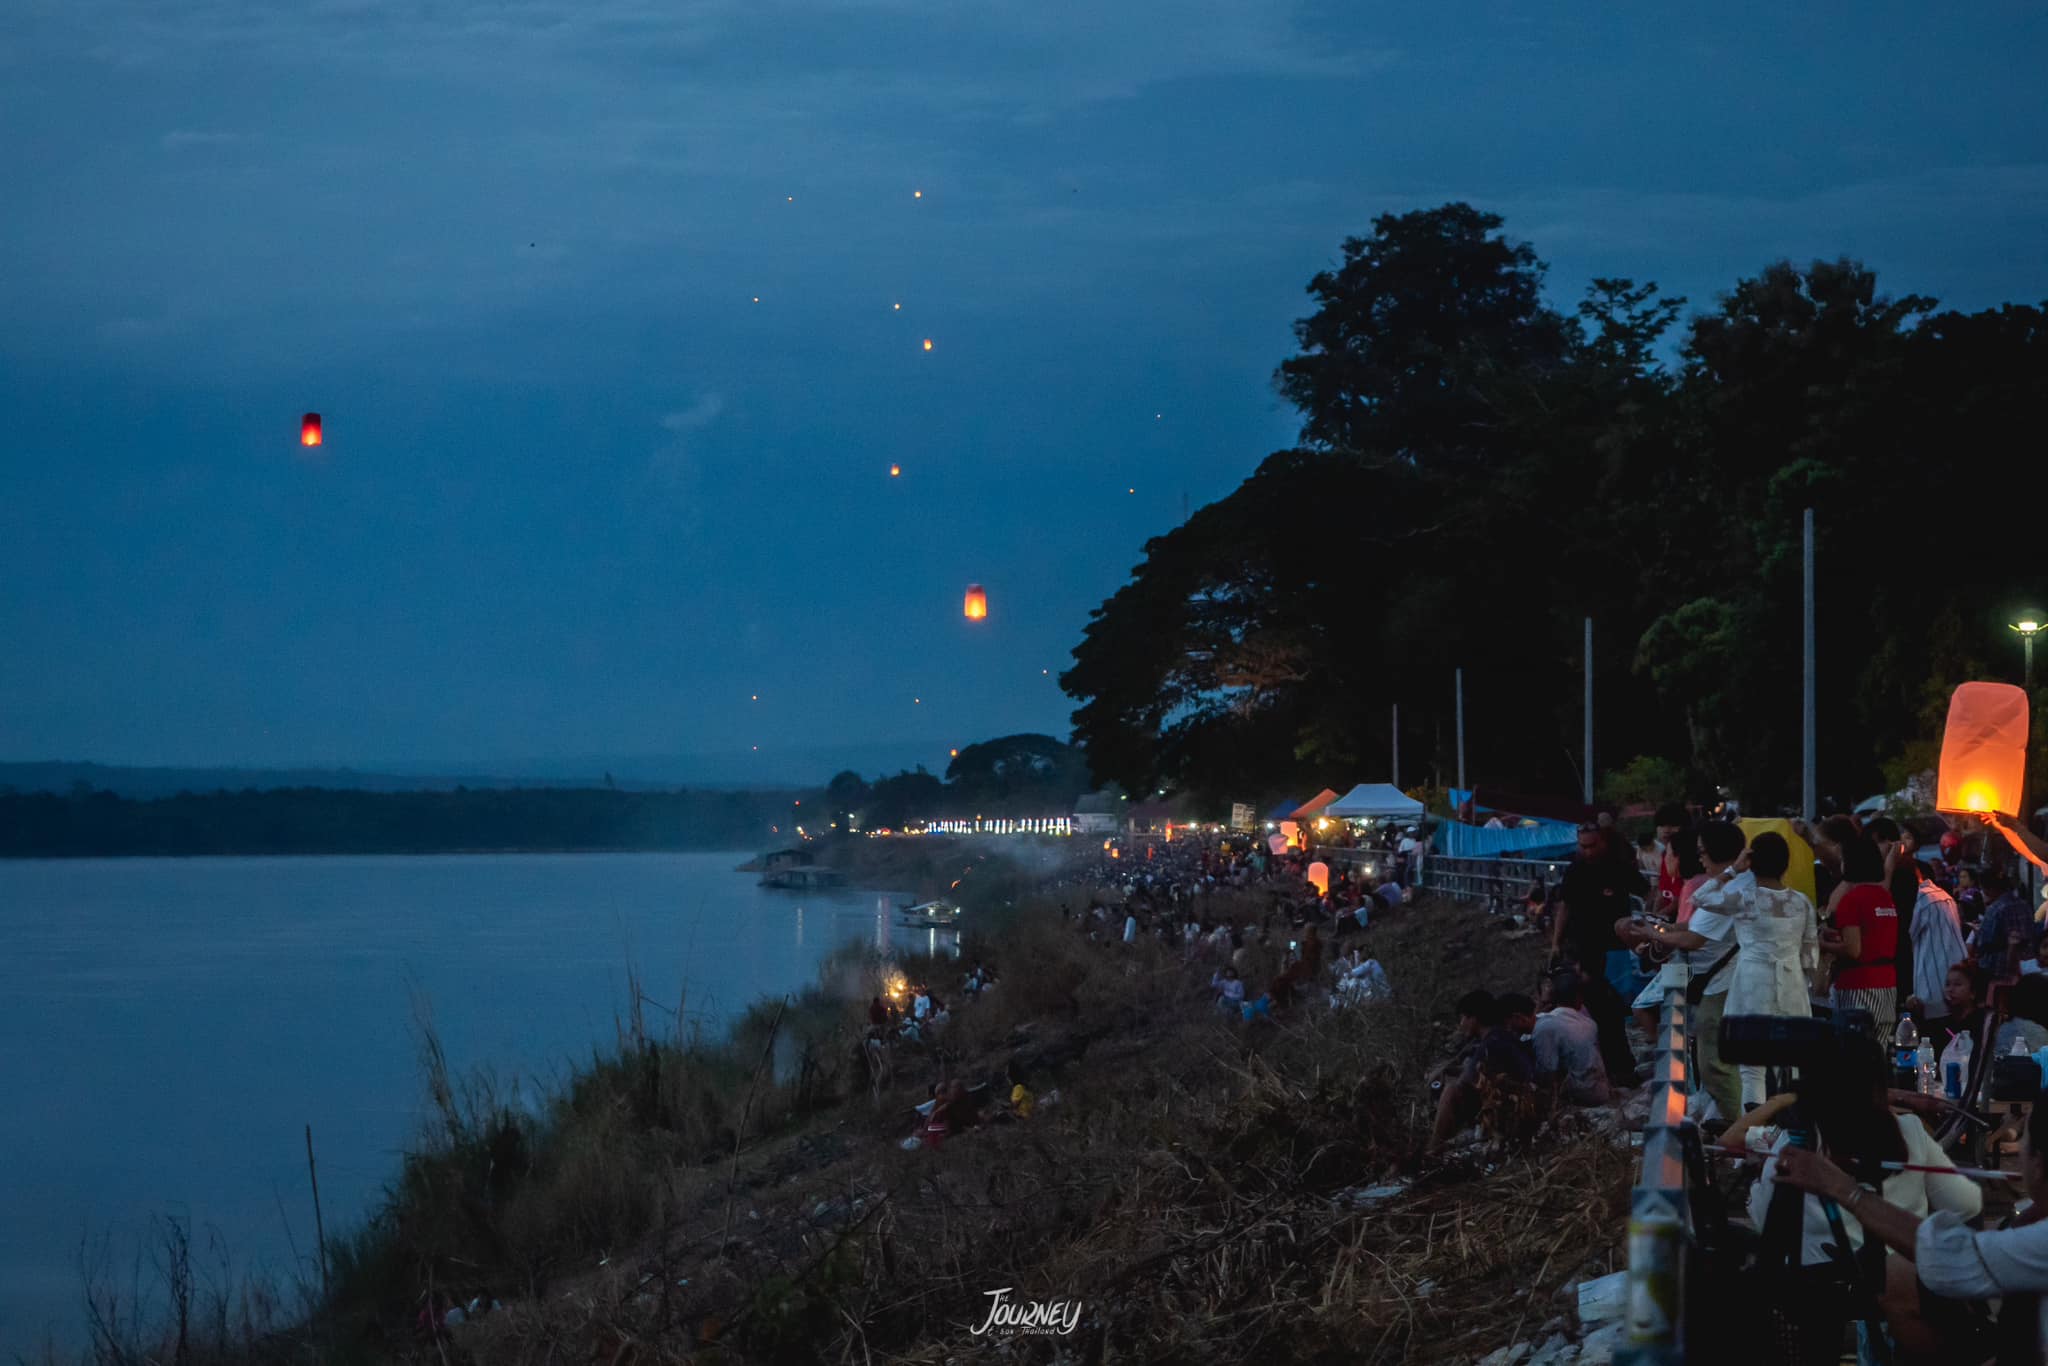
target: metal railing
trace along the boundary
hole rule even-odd
[[[1685,1273],[1692,1236],[1689,1173],[1699,1137],[1688,1116],[1689,1063],[1687,1051],[1690,1023],[1687,990],[1691,971],[1682,961],[1665,967],[1659,1032],[1654,1044],[1654,1069],[1640,1165],[1632,1195],[1628,1236],[1627,1302],[1623,1345],[1614,1358],[1621,1366],[1666,1366],[1684,1361]]]
[[[1417,886],[1439,894],[1501,908],[1522,902],[1533,883],[1555,886],[1569,864],[1568,860],[1504,858],[1471,858],[1431,855],[1421,859]]]

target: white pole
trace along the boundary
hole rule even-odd
[[[1466,789],[1465,748],[1462,691],[1462,667],[1454,670],[1455,723],[1457,786],[1462,791]]]
[[[1803,515],[1804,560],[1803,567],[1803,724],[1802,755],[1803,761],[1802,814],[1810,820],[1818,815],[1817,770],[1816,654],[1815,529],[1813,508],[1806,508]]]
[[[1392,705],[1392,742],[1391,781],[1393,786],[1399,788],[1399,733],[1398,702]]]
[[[1584,757],[1583,790],[1585,804],[1590,807],[1594,800],[1594,741],[1593,732],[1594,712],[1593,689],[1593,619],[1589,616],[1584,619]]]

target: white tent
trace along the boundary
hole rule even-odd
[[[1334,818],[1420,818],[1424,813],[1424,805],[1406,796],[1390,783],[1359,784],[1343,796],[1323,809],[1322,815]]]

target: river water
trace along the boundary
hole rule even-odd
[[[424,1117],[416,1007],[427,1010],[457,1073],[487,1068],[501,1081],[559,1078],[615,1037],[631,966],[647,995],[713,1030],[757,998],[808,985],[831,950],[850,939],[924,949],[932,932],[894,926],[891,894],[845,891],[798,893],[767,890],[734,869],[745,853],[0,861],[0,1083],[8,1093],[0,1133],[0,1357],[80,1340],[80,1240],[110,1237],[124,1282],[152,1215],[189,1219],[199,1245],[215,1229],[237,1266],[287,1271],[314,1239],[303,1127],[311,1123],[328,1232],[354,1224],[368,1209]],[[650,1028],[670,1023],[658,1007],[647,1008]]]

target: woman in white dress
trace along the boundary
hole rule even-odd
[[[1738,947],[1729,969],[1731,978],[1724,1015],[1775,1015],[1807,1018],[1812,1012],[1807,983],[1819,960],[1818,922],[1813,905],[1801,892],[1784,886],[1782,879],[1790,864],[1790,848],[1781,835],[1768,832],[1758,835],[1738,861],[1694,892],[1690,931],[1706,939],[1732,938]],[[1764,1100],[1764,1068],[1745,1064],[1741,1069],[1743,1102],[1748,1106]]]

